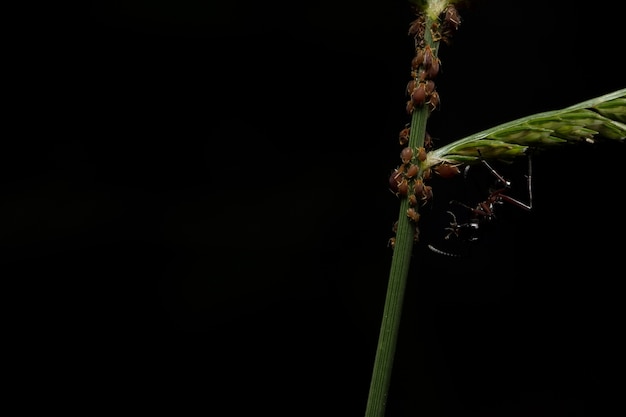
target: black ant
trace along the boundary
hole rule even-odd
[[[530,155],[528,157],[528,174],[526,175],[529,200],[528,204],[518,200],[506,194],[511,188],[511,183],[495,170],[487,161],[483,159],[479,151],[479,155],[480,161],[496,179],[496,185],[491,190],[487,198],[472,207],[455,200],[450,201],[450,204],[455,204],[466,208],[470,213],[469,219],[464,223],[459,223],[455,215],[452,211],[446,211],[453,219],[445,229],[448,232],[444,238],[446,240],[454,239],[466,242],[473,242],[479,239],[479,234],[481,227],[495,219],[495,207],[506,202],[527,211],[531,211],[532,207],[532,163]],[[440,250],[432,245],[428,245],[430,249],[435,252],[443,255],[454,256],[460,256],[455,254]]]

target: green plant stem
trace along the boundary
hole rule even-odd
[[[366,409],[364,417],[384,417],[392,372],[405,291],[413,250],[415,226],[406,214],[409,207],[408,198],[401,198],[398,225],[390,270],[385,303],[380,329],[379,337]],[[429,114],[429,103],[414,110],[412,114],[410,135],[408,146],[414,148],[423,147],[426,129],[426,124]],[[426,30],[424,38],[436,55],[439,42],[433,42],[430,30]],[[427,18],[426,27],[430,28],[432,23],[431,19]],[[420,169],[419,177],[423,176]]]

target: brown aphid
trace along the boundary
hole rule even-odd
[[[427,150],[431,148],[432,148],[433,143],[432,142],[432,138],[430,134],[426,131],[425,134],[424,142],[424,146]]]
[[[452,4],[449,4],[446,8],[444,12],[443,25],[446,30],[457,31],[461,23],[461,18],[456,7]]]
[[[458,164],[456,165],[451,164],[447,163],[441,163],[433,168],[436,173],[443,178],[451,178],[459,174],[460,174],[460,169],[458,168]]]
[[[411,66],[412,70],[416,70],[418,69],[420,65],[422,65],[424,58],[424,53],[422,49],[420,49],[416,51],[416,55],[414,57],[411,62]]]
[[[411,64],[411,69],[415,71],[418,70],[419,67],[421,63],[417,55],[412,59]]]
[[[415,177],[418,173],[419,172],[419,168],[418,165],[413,164],[411,165],[410,165],[406,171],[405,176],[406,178],[411,179]]]
[[[395,195],[398,191],[398,187],[400,183],[403,179],[404,166],[401,166],[393,171],[390,176],[389,179],[389,188]]]
[[[409,115],[410,115],[413,113],[415,105],[414,107],[414,105],[413,100],[408,100],[406,104],[406,110]]]
[[[426,96],[425,83],[421,82],[419,82],[415,88],[413,90],[411,94],[411,99],[413,103],[415,106],[419,106],[423,105],[426,101]]]
[[[396,195],[399,197],[403,196],[402,197],[407,195],[409,187],[407,179],[403,179],[399,182],[397,186],[397,190]]]
[[[425,18],[423,14],[419,14],[415,20],[411,22],[409,27],[408,34],[417,37],[423,37],[424,32],[425,28]]]
[[[415,222],[416,224],[419,220],[420,216],[418,212],[413,208],[409,208],[407,211],[407,217],[409,217],[411,221]]]
[[[388,241],[388,245],[387,246],[392,248],[393,250],[395,247],[396,238],[395,237],[391,237]]]
[[[442,39],[442,36],[439,29],[440,27],[439,23],[435,21],[434,20],[431,26],[431,32],[432,40],[436,42]]]
[[[409,147],[404,147],[406,148],[403,148],[400,154],[400,157],[403,164],[407,164],[412,161],[413,155],[413,149]]]
[[[435,91],[435,84],[433,80],[429,79],[424,81],[424,87],[426,95],[429,96]]]
[[[422,200],[424,201],[424,204],[428,201],[433,198],[432,186],[426,185],[424,187]]]
[[[422,64],[424,69],[428,69],[432,65],[434,57],[433,51],[429,45],[426,45],[423,50],[424,55],[423,62]]]
[[[406,90],[409,95],[411,94],[417,85],[417,81],[415,79],[411,79],[407,84]]]
[[[418,204],[418,200],[415,194],[411,194],[408,198],[409,204],[411,206],[416,206]]]
[[[428,103],[430,106],[428,111],[432,111],[436,109],[440,106],[440,97],[437,91],[434,91],[429,97]]]
[[[424,71],[426,74],[426,78],[429,79],[434,79],[437,75],[439,72],[441,62],[439,58],[438,57],[434,57],[430,66]]]
[[[423,147],[419,147],[418,150],[418,157],[417,155],[418,160],[422,162],[426,160],[427,158],[427,153],[425,148]]]
[[[425,184],[423,183],[422,179],[417,178],[414,182],[413,187],[414,195],[421,199],[423,197],[424,189]]]
[[[410,134],[410,127],[406,127],[400,131],[399,136],[399,141],[400,145],[405,145],[409,142]]]

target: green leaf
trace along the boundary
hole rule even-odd
[[[481,157],[487,159],[496,159],[510,163],[514,158],[526,154],[529,149],[542,149],[572,143],[591,143],[602,140],[624,141],[626,137],[626,88],[561,109],[535,114],[505,123],[458,140],[429,152],[421,168],[426,169],[443,162],[472,164],[479,161]]]

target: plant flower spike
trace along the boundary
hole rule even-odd
[[[582,144],[605,140],[623,142],[626,138],[626,88],[558,110],[536,114],[512,121],[452,142],[434,150],[425,126],[432,112],[437,110],[441,99],[435,85],[441,64],[438,54],[440,42],[448,43],[461,26],[462,21],[454,0],[410,0],[416,17],[409,25],[408,34],[414,39],[415,53],[411,61],[411,70],[406,89],[406,111],[411,121],[399,133],[399,161],[389,178],[389,189],[399,198],[400,210],[389,244],[393,251],[385,302],[365,413],[365,417],[384,417],[407,278],[414,244],[419,241],[420,208],[429,203],[433,195],[433,189],[427,182],[435,175],[445,178],[454,177],[465,167],[480,163],[486,166],[502,186],[475,207],[468,207],[478,220],[491,217],[494,203],[506,201],[528,210],[532,203],[522,203],[506,195],[509,183],[492,168],[488,161],[512,162],[515,158],[528,155],[531,150],[547,149],[566,144]],[[458,224],[451,211],[452,219],[449,235],[459,234],[472,229],[477,223]]]

